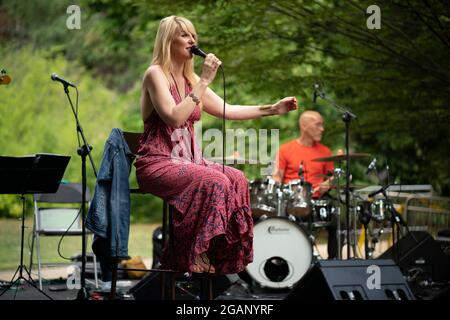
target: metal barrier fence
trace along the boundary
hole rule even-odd
[[[401,215],[406,222],[411,231],[425,231],[431,234],[435,239],[438,238],[438,232],[444,230],[450,230],[450,198],[436,196],[431,185],[399,185],[388,188],[387,193],[389,199],[393,202],[396,209]],[[392,227],[389,214],[381,212],[371,212],[385,218],[377,222],[372,219],[369,225],[369,232],[368,236],[371,241],[375,240],[379,244],[371,244],[371,247],[375,249],[374,256],[377,256],[383,252],[392,245]],[[352,237],[354,244],[358,243],[358,256],[363,257],[362,251],[364,248],[364,238],[362,226],[355,214],[352,220]],[[379,190],[380,186],[372,186],[358,190],[355,195],[355,202],[367,200],[375,204],[378,202],[382,205],[384,197],[380,194],[373,198],[368,197],[369,194]],[[372,210],[375,208],[379,209],[383,206],[374,206]],[[407,230],[402,230],[404,234]]]
[[[403,210],[404,217],[411,230],[423,230],[429,232],[434,237],[436,237],[438,232],[442,230],[450,229],[450,198],[446,197],[426,196],[413,195],[406,199]]]

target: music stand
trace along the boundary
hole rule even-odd
[[[0,156],[0,194],[19,194],[22,201],[22,216],[21,245],[20,264],[8,286],[0,294],[1,296],[22,279],[35,288],[48,298],[53,299],[35,285],[30,273],[27,269],[23,262],[25,218],[25,195],[37,193],[55,193],[58,189],[60,183],[70,159],[70,156],[40,153],[33,155],[17,157],[9,156]],[[23,276],[24,269],[28,277],[28,279]],[[18,273],[18,278],[14,279]]]

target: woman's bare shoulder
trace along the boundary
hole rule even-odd
[[[160,65],[150,65],[145,72],[144,75],[143,79],[143,83],[147,84],[151,83],[155,81],[161,81],[162,79],[166,80],[166,77]]]

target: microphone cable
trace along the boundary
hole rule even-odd
[[[225,123],[226,101],[226,83],[224,70],[222,66],[223,65],[218,66],[220,67],[222,73],[223,85],[223,106],[222,125],[222,132],[223,136],[222,143],[223,152],[222,157],[222,170],[224,174],[225,172],[225,152],[226,142]]]
[[[222,126],[222,132],[223,136],[222,143],[223,152],[222,157],[222,170],[224,174],[225,172],[225,148],[226,144],[225,123],[226,101],[226,86],[225,73],[223,68],[222,65],[219,65],[220,70],[221,68],[223,83],[223,105]],[[195,55],[199,56],[203,58],[206,58],[206,53],[201,50],[198,46],[194,45],[191,48],[191,52]]]

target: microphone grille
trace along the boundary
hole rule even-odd
[[[200,48],[195,45],[194,44],[191,48],[191,52],[195,55],[201,56],[201,57],[205,58],[206,56],[206,55]]]

